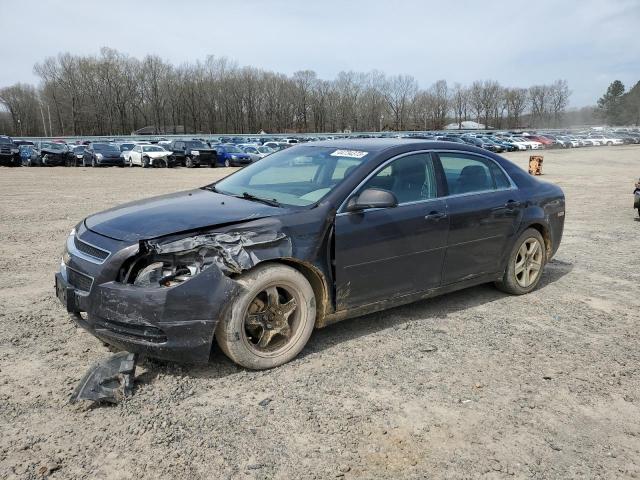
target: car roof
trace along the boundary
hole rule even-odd
[[[485,154],[490,156],[490,152],[478,148],[464,143],[452,142],[436,140],[414,139],[408,138],[381,138],[359,139],[344,139],[310,142],[295,145],[291,148],[310,146],[325,147],[348,150],[356,150],[374,153],[379,153],[386,150],[398,148],[407,150],[412,147],[416,149],[435,149],[458,150]]]

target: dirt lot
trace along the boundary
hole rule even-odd
[[[640,146],[545,152],[544,179],[562,185],[568,198],[564,240],[554,261],[547,266],[540,289],[524,297],[509,297],[487,285],[338,324],[315,332],[303,354],[292,363],[268,372],[251,372],[235,367],[216,349],[210,366],[198,367],[144,363],[135,396],[119,406],[96,408],[66,404],[70,393],[90,363],[111,353],[91,336],[74,327],[53,295],[53,274],[58,266],[63,243],[71,227],[87,214],[130,200],[197,186],[227,173],[228,169],[177,170],[36,168],[0,169],[0,233],[0,447],[0,478],[210,478],[559,478],[640,478],[640,224],[631,208],[633,183],[640,175]],[[509,156],[523,167],[529,155],[519,152]]]

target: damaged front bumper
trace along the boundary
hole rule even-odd
[[[105,342],[130,352],[173,361],[201,363],[208,361],[215,330],[220,319],[226,318],[243,287],[233,277],[265,260],[293,256],[290,238],[280,232],[277,221],[262,219],[226,231],[164,237],[159,239],[137,242],[112,239],[87,229],[83,222],[68,237],[60,271],[55,275],[56,295],[77,324]],[[163,259],[168,264],[199,262],[192,270],[165,276]],[[151,279],[151,273],[163,276]]]
[[[214,333],[219,319],[223,317],[240,288],[239,284],[223,274],[221,270],[213,266],[187,282],[170,288],[140,287],[112,281],[101,283],[93,281],[86,292],[77,287],[78,260],[73,259],[70,265],[61,264],[61,271],[55,274],[56,294],[72,317],[75,323],[106,343],[131,352],[162,359],[184,362],[203,363],[208,361]]]

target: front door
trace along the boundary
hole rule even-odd
[[[449,224],[445,202],[438,198],[437,183],[433,160],[429,153],[415,153],[396,158],[382,166],[356,193],[368,188],[382,188],[393,192],[398,200],[398,206],[391,208],[375,208],[357,212],[337,213],[335,224],[336,300],[338,311],[434,288],[440,285]]]

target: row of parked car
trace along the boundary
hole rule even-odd
[[[507,151],[528,150],[534,150],[546,148],[574,148],[592,146],[608,146],[628,144],[640,144],[640,131],[632,131],[614,133],[606,132],[554,133],[540,132],[533,133],[521,132],[494,132],[490,134],[479,132],[458,133],[454,132],[435,132],[431,134],[411,134],[405,136],[409,138],[417,138],[465,143],[498,153]]]
[[[219,137],[214,140],[198,139],[175,139],[157,138],[146,141],[129,141],[122,139],[68,143],[61,139],[44,141],[15,140],[5,136],[0,136],[0,164],[19,166],[82,166],[89,167],[112,166],[168,167],[183,166],[189,168],[197,167],[242,166],[257,161],[274,152],[301,142],[329,140],[337,136],[261,137]],[[573,148],[591,146],[607,146],[629,144],[640,144],[640,130],[628,129],[624,131],[543,132],[465,132],[447,131],[400,134],[389,133],[348,135],[347,138],[394,137],[447,141],[469,144],[498,153],[509,151],[537,150],[545,148]]]
[[[5,164],[30,167],[35,166],[81,166],[90,167],[111,166],[166,167],[183,166],[189,168],[204,166],[210,167],[225,166],[243,166],[256,161],[284,147],[283,145],[235,144],[208,142],[199,139],[163,141],[153,143],[149,141],[113,142],[104,141],[88,142],[81,144],[68,144],[61,140],[31,142],[20,140],[12,141],[6,137],[1,137],[9,140],[0,144],[6,146],[6,158]]]

